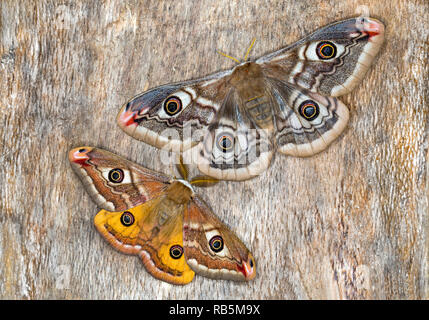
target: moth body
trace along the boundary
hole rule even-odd
[[[194,193],[192,186],[187,181],[183,180],[174,180],[167,189],[166,192],[167,197],[173,201],[178,204],[182,204],[182,205],[190,201]]]
[[[238,96],[242,107],[246,110],[242,110],[242,113],[247,114],[251,119],[257,128],[266,129],[272,129],[273,125],[273,119],[271,101],[266,90],[267,84],[261,66],[255,62],[249,61],[236,66],[233,70],[231,76],[230,83]]]

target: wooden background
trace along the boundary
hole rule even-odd
[[[429,6],[427,1],[283,1],[178,0],[174,1],[27,1],[1,0],[0,8],[0,299],[349,299],[428,299],[428,217],[429,213],[428,144],[428,54]],[[69,166],[66,154],[70,148],[83,145],[98,146],[117,153],[152,169],[174,174],[173,169],[160,163],[158,150],[128,136],[115,125],[115,117],[122,104],[144,89],[170,82],[198,77],[234,66],[234,62],[219,55],[216,49],[241,58],[253,37],[258,39],[250,56],[255,58],[284,46],[331,22],[363,14],[379,18],[386,23],[386,42],[374,66],[358,88],[340,99],[350,107],[351,117],[345,133],[327,150],[312,158],[302,159],[278,155],[269,169],[258,178],[245,182],[224,182],[201,192],[217,214],[239,235],[252,251],[257,261],[258,277],[250,284],[211,280],[198,276],[188,286],[174,286],[154,279],[145,271],[139,259],[118,253],[99,236],[91,221],[97,210]]]

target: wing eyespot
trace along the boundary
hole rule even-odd
[[[176,96],[171,96],[165,100],[164,105],[164,110],[167,115],[173,116],[179,113],[182,109],[182,103],[181,99]]]
[[[298,110],[300,115],[305,119],[309,121],[311,121],[318,117],[320,111],[319,108],[318,104],[312,100],[307,100],[303,102],[299,106]]]
[[[111,170],[110,169],[108,176],[109,181],[113,183],[120,183],[123,181],[124,177],[124,173],[122,169],[116,168]]]
[[[223,133],[222,132],[216,139],[216,145],[219,150],[223,152],[230,152],[232,149],[234,145],[234,139],[231,135]]]
[[[123,225],[127,227],[132,225],[133,224],[135,220],[134,216],[131,212],[127,211],[125,211],[121,216],[120,221]]]
[[[182,246],[178,245],[174,245],[170,247],[170,256],[174,259],[179,259],[183,254],[183,250]]]
[[[209,241],[209,245],[212,251],[217,253],[218,252],[222,251],[224,247],[224,242],[222,237],[217,235],[217,236],[212,237]]]
[[[319,58],[323,60],[327,60],[330,59],[335,58],[337,53],[337,49],[336,45],[329,41],[322,41],[317,45],[316,49],[316,53]]]

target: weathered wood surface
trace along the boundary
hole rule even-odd
[[[1,0],[0,5],[0,184],[0,298],[19,299],[97,299],[101,298],[144,299],[428,299],[428,294],[428,94],[428,2],[420,1],[258,1],[90,1],[27,1]],[[159,151],[124,134],[115,124],[115,117],[121,105],[144,88],[195,77],[232,67],[234,63],[216,53],[216,49],[241,57],[253,37],[258,38],[251,56],[257,57],[291,43],[329,22],[368,13],[386,23],[386,43],[375,65],[358,88],[341,99],[350,107],[351,117],[345,133],[327,150],[312,158],[302,159],[278,155],[269,170],[256,179],[245,182],[224,182],[201,192],[218,215],[235,230],[253,252],[257,260],[258,276],[252,283],[237,283],[196,277],[192,283],[184,287],[167,284],[152,278],[144,269],[139,259],[116,252],[97,233],[91,221],[97,209],[68,165],[67,153],[70,148],[82,145],[103,147],[153,169],[169,173],[176,173],[159,161]]]

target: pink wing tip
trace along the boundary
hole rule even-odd
[[[253,258],[252,258],[248,260],[251,261],[252,265],[251,266],[250,262],[244,261],[242,261],[242,265],[241,266],[237,265],[237,269],[243,274],[247,281],[248,280],[252,280],[256,275],[255,268],[254,270]]]
[[[137,124],[135,121],[137,113],[132,111],[126,110],[122,110],[119,115],[118,118],[118,124],[123,127],[126,127],[135,124],[135,125]]]
[[[384,26],[380,21],[373,19],[369,19],[364,22],[364,29],[363,31],[371,37],[382,35],[384,34]]]
[[[68,156],[70,162],[79,164],[85,166],[83,165],[87,165],[86,161],[90,159],[88,155],[86,154],[88,153],[94,148],[90,147],[79,147],[71,150],[70,151]]]

